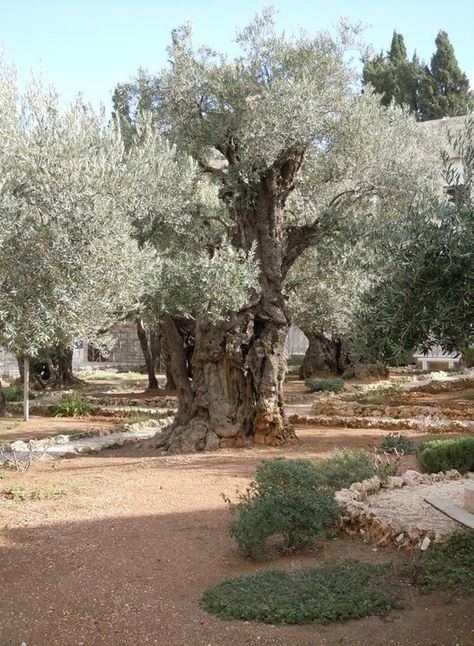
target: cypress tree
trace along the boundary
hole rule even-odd
[[[467,113],[472,104],[472,95],[469,85],[469,81],[465,73],[461,72],[453,48],[445,31],[440,31],[435,40],[436,50],[431,59],[430,69],[426,73],[420,89],[421,93],[421,108],[423,120],[435,119],[447,116],[459,116]]]

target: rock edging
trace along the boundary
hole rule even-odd
[[[365,542],[373,542],[378,546],[387,546],[391,544],[399,548],[427,550],[434,541],[442,538],[433,529],[428,530],[407,525],[397,519],[387,520],[381,518],[364,502],[368,497],[376,494],[382,489],[396,489],[404,487],[410,487],[444,481],[457,480],[463,478],[457,470],[453,469],[448,471],[431,474],[422,474],[412,470],[407,470],[402,476],[393,476],[383,480],[376,476],[358,483],[353,483],[350,488],[341,490],[335,493],[335,501],[344,508],[345,512],[340,521],[340,528],[352,535],[359,535]]]

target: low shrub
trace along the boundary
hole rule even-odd
[[[420,468],[423,472],[430,473],[435,473],[452,469],[456,469],[463,474],[474,469],[474,435],[461,437],[457,439],[449,439],[429,440],[422,443],[419,447],[417,454],[417,461]]]
[[[287,362],[288,366],[296,366],[298,367],[302,365],[304,361],[305,357],[304,355],[292,355],[288,358]]]
[[[23,401],[23,387],[18,385],[14,385],[3,388],[3,391],[6,403],[15,402],[19,402]],[[29,391],[28,398],[33,401],[36,397],[35,393]]]
[[[231,535],[235,538],[240,552],[246,556],[256,560],[270,558],[282,551],[291,551],[306,546],[311,543],[322,530],[330,528],[341,512],[334,499],[332,491],[322,486],[321,475],[315,464],[308,460],[289,460],[282,458],[263,461],[257,468],[255,479],[244,493],[239,495],[239,503],[230,506],[237,516],[230,526]]]
[[[378,473],[374,463],[374,455],[366,451],[338,451],[316,465],[321,475],[322,482],[325,486],[330,488],[334,491],[344,488],[348,488],[353,482],[359,482],[372,477]]]
[[[411,454],[415,452],[415,444],[404,435],[400,433],[394,432],[388,434],[381,443],[380,448],[384,452],[388,453]]]
[[[307,388],[312,392],[323,392],[327,391],[332,392],[339,392],[344,386],[345,381],[341,378],[331,378],[319,379],[309,378],[304,381]]]
[[[427,552],[416,571],[415,582],[420,588],[422,592],[430,592],[436,589],[441,589],[466,596],[474,594],[474,530],[457,530],[444,541],[433,545],[432,549]]]
[[[360,618],[373,615],[385,615],[392,609],[402,607],[399,588],[388,565],[362,563],[357,561],[348,561],[340,564],[330,564],[294,571],[272,570],[225,581],[205,591],[202,598],[202,603],[205,610],[221,619],[257,620],[273,624],[306,624],[314,622],[325,624],[335,621]]]
[[[76,397],[71,397],[60,402],[55,409],[54,413],[56,417],[83,417],[91,415],[94,409],[80,398]]]
[[[256,560],[270,558],[281,552],[293,551],[311,544],[320,533],[331,528],[341,511],[334,499],[334,491],[349,486],[353,483],[373,476],[376,472],[372,454],[362,451],[358,452],[342,451],[321,462],[316,463],[309,460],[277,458],[263,461],[257,468],[255,479],[244,493],[239,494],[238,504],[233,504],[227,500],[236,517],[231,523],[230,530],[242,554]]]

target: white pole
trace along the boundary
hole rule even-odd
[[[24,403],[23,407],[24,415],[24,420],[27,421],[29,420],[29,361],[26,357],[24,360]]]

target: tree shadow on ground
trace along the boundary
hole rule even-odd
[[[12,529],[3,532],[0,565],[0,623],[2,640],[24,641],[31,646],[95,646],[102,643],[117,646],[135,646],[139,644],[196,645],[276,644],[281,646],[318,644],[447,644],[451,635],[464,645],[473,627],[469,600],[446,606],[437,598],[415,597],[415,607],[392,615],[388,620],[373,618],[327,626],[271,626],[258,623],[222,622],[208,615],[200,608],[199,601],[203,590],[223,579],[272,567],[292,568],[313,565],[318,562],[354,558],[379,562],[400,557],[391,550],[378,552],[359,541],[346,538],[336,541],[327,541],[305,554],[288,556],[271,563],[254,563],[241,558],[237,553],[227,532],[228,516],[220,510],[104,518]]]

